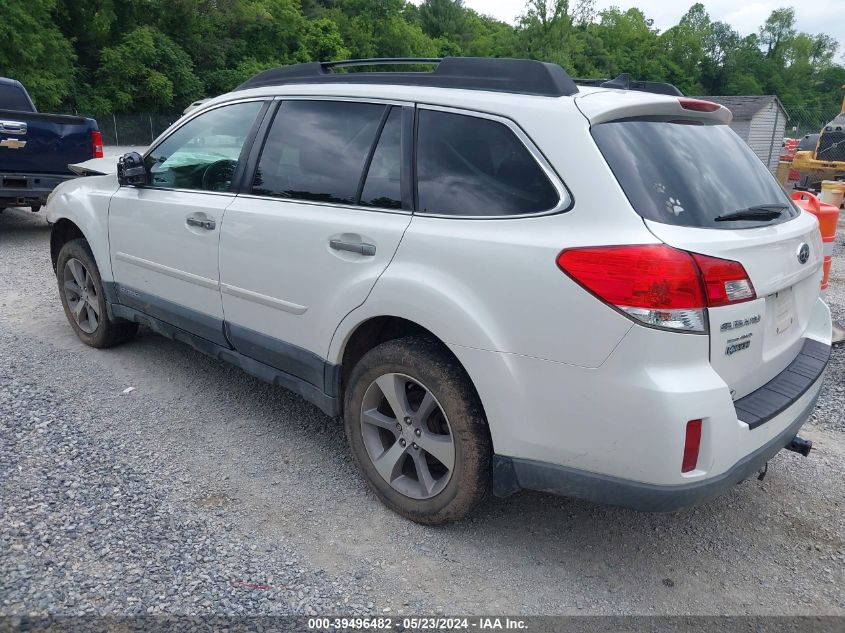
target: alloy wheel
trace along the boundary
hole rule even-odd
[[[74,257],[66,262],[63,272],[63,290],[67,305],[77,325],[84,333],[91,334],[95,332],[99,324],[100,312],[99,299],[93,277],[82,262]]]
[[[442,408],[430,391],[418,381],[404,374],[389,373],[381,376],[369,385],[363,399],[361,411],[361,431],[367,452],[375,468],[382,478],[401,494],[416,499],[427,499],[435,496],[443,490],[451,478],[455,463],[455,443],[448,420]]]

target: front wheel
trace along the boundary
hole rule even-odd
[[[463,518],[486,495],[490,485],[491,439],[479,399],[467,375],[454,358],[437,342],[422,337],[409,337],[386,342],[369,351],[353,369],[346,392],[344,411],[346,433],[354,459],[369,484],[383,503],[396,512],[419,523],[440,524]]]
[[[122,320],[116,320],[109,317],[101,278],[92,253],[85,239],[76,239],[68,242],[61,248],[57,260],[57,278],[62,304],[67,318],[80,340],[91,347],[100,348],[109,347],[131,338],[138,331],[138,324]]]

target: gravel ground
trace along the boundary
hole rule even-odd
[[[299,398],[146,331],[128,345],[100,352],[81,345],[65,321],[49,265],[49,229],[41,215],[10,209],[0,219],[0,614],[138,614],[469,613],[558,614],[845,614],[845,487],[841,481],[845,449],[845,349],[836,349],[819,407],[802,434],[815,441],[816,449],[808,460],[787,452],[774,459],[763,482],[752,479],[705,506],[667,515],[647,514],[532,493],[486,502],[470,520],[435,530],[410,523],[384,509],[358,478],[348,457],[341,427]],[[845,322],[845,251],[839,244],[830,300],[838,319]]]

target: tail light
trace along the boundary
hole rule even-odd
[[[753,287],[742,264],[738,262],[711,257],[693,253],[692,256],[702,274],[709,307],[714,307],[728,305],[755,299],[756,295]]]
[[[102,135],[100,131],[95,130],[91,132],[91,139],[93,150],[93,158],[104,158]]]
[[[685,441],[682,461],[681,472],[686,473],[696,469],[700,450],[702,429],[702,419],[697,419],[688,421],[686,428]]]
[[[700,99],[683,97],[678,99],[682,108],[693,111],[702,112],[714,112],[720,109],[720,104]]]
[[[576,248],[564,250],[557,258],[557,265],[570,277],[600,299],[616,308],[632,319],[656,327],[675,331],[706,332],[705,308],[742,302],[756,298],[752,284],[742,265],[737,262],[691,253],[662,244]]]

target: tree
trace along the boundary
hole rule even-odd
[[[796,32],[795,25],[795,13],[793,8],[781,8],[773,11],[761,28],[759,35],[761,44],[766,48],[766,56],[769,58],[778,58],[787,42],[794,37]]]
[[[631,74],[633,78],[649,80],[666,80],[666,65],[665,54],[659,44],[657,32],[653,27],[653,22],[645,17],[644,13],[638,9],[633,8],[623,12],[617,8],[612,8],[599,13],[599,22],[592,30],[603,54],[604,62],[597,70],[602,77],[614,77],[623,72]]]
[[[417,17],[419,12],[407,11],[404,0],[344,0],[329,11],[328,16],[337,22],[345,44],[354,58],[388,57],[433,57],[438,52],[436,43],[424,33]]]
[[[798,33],[793,8],[773,10],[754,36],[741,37],[729,24],[712,20],[701,2],[693,4],[676,25],[660,32],[642,10],[612,8],[596,13],[596,0],[527,0],[515,26],[468,9],[462,0],[114,0],[4,0],[0,36],[0,65],[3,73],[23,80],[42,109],[58,108],[88,112],[176,111],[196,96],[224,93],[263,69],[299,62],[349,57],[470,56],[527,57],[561,64],[572,76],[611,78],[625,71],[638,79],[673,82],[690,94],[777,94],[788,108],[835,108],[840,101],[843,70],[836,41],[827,34]]]
[[[518,28],[522,47],[527,57],[558,63],[565,68],[569,66],[573,45],[570,39],[573,31],[572,18],[569,14],[569,0],[528,0],[525,9],[525,13],[520,16]]]
[[[181,48],[165,35],[153,27],[143,26],[128,33],[117,46],[102,50],[102,63],[96,74],[98,86],[102,89],[114,112],[171,112],[182,108],[202,95],[202,85],[194,73],[191,59]]]
[[[678,25],[667,30],[659,38],[667,57],[668,80],[676,85],[684,92],[701,93],[703,88],[700,80],[704,74],[706,58],[706,45],[712,34],[713,28],[708,14],[701,3],[695,3],[681,19]]]
[[[74,66],[75,57],[72,45],[51,20],[51,13],[55,7],[55,0],[5,0],[0,21],[0,69],[6,76],[22,81],[39,109],[48,110],[57,108],[72,93],[76,72]]]
[[[337,24],[328,18],[321,18],[308,23],[304,43],[308,58],[317,61],[322,61],[346,59],[351,55],[345,46]]]
[[[79,65],[84,68],[88,68],[98,65],[100,49],[110,44],[114,27],[117,21],[117,15],[113,0],[91,0],[84,2],[77,2],[73,0],[57,0],[53,9],[54,23],[73,44]]]
[[[468,14],[462,0],[423,0],[419,7],[419,21],[423,32],[432,38],[444,38],[459,44],[468,37]]]

